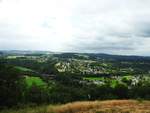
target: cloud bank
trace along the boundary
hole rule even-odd
[[[148,0],[109,0],[45,0],[2,0],[0,3],[0,49],[4,49],[31,50],[42,50],[59,51],[82,52],[110,53],[112,54],[143,55],[150,55],[150,1]]]

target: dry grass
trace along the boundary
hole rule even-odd
[[[1,113],[150,113],[150,101],[144,101],[128,100],[109,100],[107,101],[94,101],[78,102],[70,103],[63,105],[51,106],[53,105],[47,106],[45,106],[33,108],[28,108],[20,110],[14,111],[13,110],[5,111],[0,112]]]
[[[64,105],[55,107],[48,112],[51,113],[49,112],[59,113],[150,113],[150,101],[145,101],[141,102],[133,100],[114,100],[110,101],[102,101],[86,102],[79,102],[71,103]]]

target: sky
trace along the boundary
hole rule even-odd
[[[150,0],[0,0],[0,50],[45,50],[57,52],[73,52],[106,53],[112,54],[131,55],[146,55],[150,56]]]

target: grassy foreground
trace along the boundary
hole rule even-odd
[[[145,101],[127,100],[110,100],[106,101],[92,101],[78,102],[70,103],[63,105],[58,105],[54,106],[50,105],[48,106],[44,106],[32,108],[28,108],[17,110],[18,111],[13,110],[9,110],[1,111],[0,113],[150,113],[150,101]]]

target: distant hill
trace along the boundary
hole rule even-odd
[[[150,57],[144,56],[135,56],[121,55],[114,55],[106,54],[102,54],[98,53],[100,54],[88,54],[90,58],[92,58],[96,59],[94,58],[99,59],[106,59],[119,60],[150,60]]]
[[[61,52],[61,53],[46,51],[31,51],[25,50],[27,51],[15,50],[1,50],[0,53],[0,55],[25,55],[29,56],[29,55],[33,56],[31,55],[42,55],[51,54],[56,57],[65,59],[72,58],[87,59],[102,59],[106,60],[104,59],[109,60],[120,60],[127,61],[125,60],[130,61],[130,60],[134,61],[138,61],[136,60],[141,61],[146,60],[150,61],[150,57],[148,56],[138,56],[132,55],[134,56],[130,55],[115,55],[100,53],[72,53],[74,52],[70,53],[72,52],[65,53]]]
[[[3,52],[0,52],[0,55],[3,55]]]
[[[93,59],[99,59],[114,60],[125,60],[123,61],[128,60],[135,60],[133,61],[139,60],[137,61],[144,60],[150,60],[150,57],[146,56],[134,56],[120,55],[113,55],[109,54],[97,53],[62,53],[60,54],[54,54],[54,56],[61,58],[67,58],[65,59],[70,58],[83,58],[88,59],[86,58]],[[86,56],[88,57],[85,57]]]
[[[23,50],[25,51],[17,50],[1,50],[0,52],[6,55],[24,55],[33,54],[31,55],[36,54],[49,54],[53,52],[48,51],[33,51]]]

